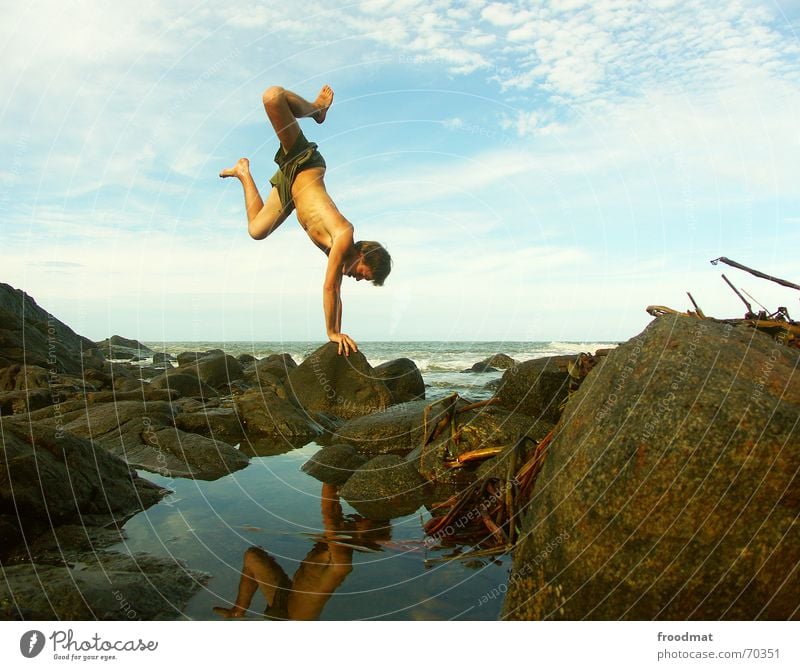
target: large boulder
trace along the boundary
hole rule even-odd
[[[535,418],[557,423],[560,415],[559,407],[568,394],[569,383],[568,364],[575,360],[575,356],[555,356],[526,361],[506,370],[502,377],[499,389],[496,394],[500,405],[511,412],[525,414]]]
[[[797,484],[800,461],[800,353],[753,330],[679,315],[658,317],[643,333],[615,349],[587,376],[568,404],[525,514],[504,609],[505,619],[626,619],[643,620],[730,619],[737,620],[797,618],[800,599],[800,534],[796,533],[800,502]]]
[[[318,349],[288,374],[286,390],[292,400],[309,412],[325,412],[344,418],[351,418],[382,410],[392,404],[392,396],[383,381],[377,377],[362,352],[353,352],[348,356],[338,354],[338,344],[329,342]]]
[[[279,397],[269,389],[253,389],[237,397],[235,401],[237,413],[245,430],[245,440],[242,446],[255,455],[266,455],[305,445],[319,435],[322,431],[320,427],[313,419],[286,400]]]
[[[431,486],[416,470],[413,465],[396,455],[382,455],[373,458],[355,472],[341,488],[340,495],[360,513],[367,518],[377,520],[386,520],[411,514],[424,504],[431,494]]]
[[[103,358],[92,341],[77,334],[70,328],[38,305],[29,295],[4,283],[0,283],[0,367],[17,363],[44,367],[53,372],[79,375],[87,367],[98,367],[103,365]]]
[[[374,367],[374,375],[384,382],[392,396],[393,404],[402,403],[425,398],[425,385],[421,374],[416,364],[408,358],[399,358]]]

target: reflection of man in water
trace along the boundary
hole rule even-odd
[[[342,543],[341,530],[354,534],[347,540],[357,545],[375,546],[375,540],[389,540],[390,527],[388,522],[376,524],[365,519],[346,519],[343,514],[336,487],[328,484],[323,484],[321,496],[321,509],[324,528],[323,540],[316,543],[303,561],[291,581],[278,562],[262,549],[253,546],[245,551],[242,572],[235,604],[232,608],[213,607],[215,613],[229,618],[244,617],[256,591],[260,587],[268,603],[264,616],[273,619],[313,620],[318,619],[327,601],[352,570],[353,547]]]

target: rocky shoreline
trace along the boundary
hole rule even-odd
[[[95,343],[76,334],[20,291],[0,283],[0,418],[4,455],[0,468],[0,564],[6,579],[0,587],[0,617],[7,619],[179,619],[182,605],[209,578],[177,560],[110,552],[126,519],[152,505],[167,492],[137,475],[137,469],[170,477],[217,479],[247,466],[251,457],[282,453],[313,441],[323,446],[302,469],[323,482],[339,486],[340,495],[365,517],[384,520],[413,512],[505,467],[523,437],[533,446],[554,432],[535,491],[523,510],[503,618],[793,618],[800,594],[796,566],[800,556],[796,520],[800,506],[796,479],[800,458],[800,353],[751,330],[677,316],[656,318],[643,333],[602,357],[576,390],[570,368],[575,356],[543,358],[519,363],[500,353],[463,372],[505,369],[492,402],[473,404],[457,397],[448,408],[425,399],[425,384],[414,362],[404,357],[373,368],[361,352],[342,358],[329,342],[298,364],[288,355],[234,357],[220,350],[170,355],[118,336]],[[486,456],[462,468],[446,465],[478,451]],[[432,439],[427,428],[447,419],[450,431]]]

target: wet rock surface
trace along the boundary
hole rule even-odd
[[[800,467],[800,451],[790,447],[800,440],[800,352],[780,345],[767,336],[750,329],[683,317],[658,317],[643,333],[612,351],[588,376],[568,403],[523,521],[523,540],[517,549],[503,617],[510,619],[781,619],[798,618],[800,539],[795,527],[800,507],[796,478]]]

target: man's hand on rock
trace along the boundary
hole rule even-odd
[[[357,352],[358,350],[357,346],[354,340],[344,333],[331,333],[329,336],[330,341],[338,343],[338,354],[340,355],[344,352],[346,356],[349,356],[350,351]]]

